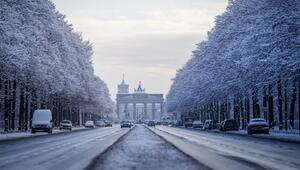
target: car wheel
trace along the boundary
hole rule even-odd
[[[34,130],[32,130],[31,133],[35,134],[37,132]]]
[[[266,129],[265,134],[269,134],[269,130],[267,130]]]
[[[72,128],[68,129],[71,131],[72,131]]]

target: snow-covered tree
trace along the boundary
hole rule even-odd
[[[167,105],[170,112],[178,112],[183,114],[197,113],[202,120],[209,118],[220,120],[230,117],[235,118],[240,123],[243,129],[251,117],[265,117],[272,127],[275,125],[285,129],[292,128],[296,128],[294,120],[299,118],[299,111],[300,52],[299,44],[300,30],[300,2],[296,0],[277,0],[273,1],[265,0],[230,0],[225,12],[216,18],[215,25],[213,29],[209,32],[207,40],[199,44],[192,57],[182,69],[177,74],[167,97]],[[296,106],[298,101],[298,109]]]
[[[14,0],[2,0],[0,3],[0,92],[0,128],[11,129],[27,129],[34,109],[41,108],[48,108],[52,110],[54,119],[56,125],[63,119],[72,119],[75,124],[81,124],[80,120],[84,121],[112,111],[112,103],[108,89],[105,83],[99,78],[95,76],[91,59],[93,52],[91,43],[83,40],[81,34],[75,32],[70,24],[66,21],[65,16],[59,13],[52,2],[48,0],[26,0],[22,1]]]

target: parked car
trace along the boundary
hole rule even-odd
[[[131,123],[128,121],[122,121],[121,124],[121,128],[125,127],[130,128],[131,128]]]
[[[112,127],[112,122],[108,120],[106,120],[105,123],[105,127]]]
[[[155,122],[153,121],[148,121],[148,124],[146,124],[150,127],[151,126],[155,126]]]
[[[214,120],[206,120],[203,127],[203,130],[214,129],[219,129],[220,125],[220,123],[218,121]]]
[[[205,120],[203,127],[203,130],[211,129],[212,120]]]
[[[194,126],[193,125],[193,118],[189,117],[185,117],[184,124],[184,125],[186,128]]]
[[[162,125],[162,122],[160,121],[155,121],[155,125]]]
[[[266,119],[260,118],[253,118],[255,119],[251,119],[249,125],[248,123],[247,131],[248,135],[259,133],[269,134],[269,127],[266,121],[264,120]]]
[[[176,120],[174,124],[174,126],[179,127],[179,126],[183,126],[183,122],[180,120]]]
[[[95,128],[95,125],[93,121],[86,121],[85,125],[83,125],[87,128]]]
[[[239,129],[238,125],[235,119],[225,119],[225,120],[221,122],[220,126],[220,130],[223,131],[228,131],[233,130],[238,131]]]
[[[105,120],[99,120],[97,121],[96,121],[95,125],[98,127],[105,127],[106,125]]]
[[[33,133],[40,132],[45,132],[52,133],[53,125],[52,116],[52,112],[49,110],[35,110],[33,114],[32,121],[32,128],[31,132]]]
[[[60,123],[59,129],[62,130],[62,129],[66,129],[70,131],[72,131],[72,122],[69,120],[62,120]]]
[[[134,120],[129,120],[130,125],[132,128],[135,124]]]
[[[192,127],[195,128],[203,128],[203,124],[202,121],[196,120],[198,121],[194,121]]]

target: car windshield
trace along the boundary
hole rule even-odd
[[[60,123],[63,123],[70,124],[71,122],[67,120],[65,120]]]
[[[259,122],[265,122],[265,120],[263,119],[254,119],[250,121],[254,123]]]

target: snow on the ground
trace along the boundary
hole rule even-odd
[[[36,136],[48,135],[48,133],[46,132],[37,132],[36,134],[32,134],[31,131],[25,131],[21,132],[16,132],[4,133],[0,133],[0,141],[7,140],[22,138],[24,138]],[[60,130],[56,128],[54,130],[53,128],[53,133],[58,133],[69,132],[69,130]],[[73,131],[84,129],[84,127],[73,127],[72,130]]]
[[[169,144],[142,125],[137,125],[131,132],[115,145],[105,153],[96,161],[93,167],[95,169],[107,170],[111,169],[134,170],[132,169],[143,170],[153,170],[157,169],[176,170],[194,170],[205,169],[205,168],[192,159],[182,153]]]
[[[286,141],[291,141],[300,142],[300,132],[295,130],[294,131],[288,130],[290,131],[276,130],[271,130],[270,128],[270,133],[268,134],[252,134],[251,136],[263,138],[274,139],[282,139]],[[213,132],[220,133],[224,133],[240,135],[248,135],[246,130],[233,131],[229,131],[223,132],[217,129],[212,129],[214,130],[207,130],[207,132],[211,131]],[[197,129],[193,128],[187,128],[193,130],[197,130],[202,131],[202,129],[198,128]],[[183,128],[185,127],[180,127]]]

